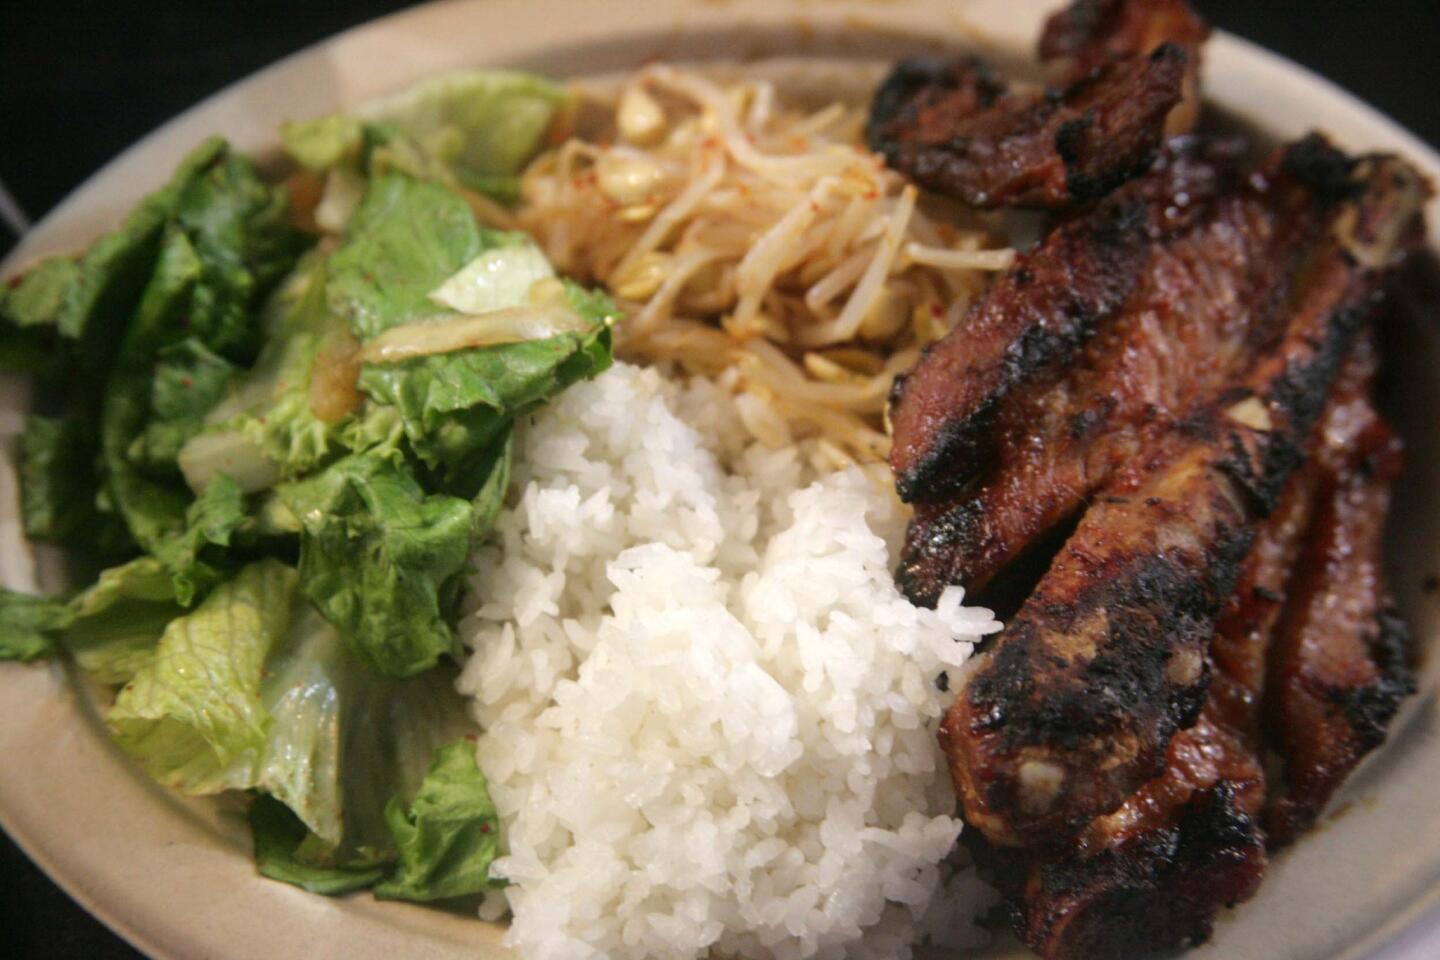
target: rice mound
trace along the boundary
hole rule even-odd
[[[533,959],[910,957],[910,943],[941,914],[951,941],[963,942],[984,898],[970,876],[926,917],[961,826],[934,730],[949,701],[936,677],[963,664],[979,636],[998,628],[988,610],[963,607],[958,587],[946,592],[935,611],[914,607],[892,583],[890,551],[905,522],[894,498],[857,468],[825,474],[810,462],[815,449],[783,441],[784,425],[755,400],[700,378],[679,386],[654,370],[618,364],[595,381],[573,387],[521,429],[514,486],[519,503],[501,517],[493,543],[477,553],[472,606],[461,627],[472,654],[459,682],[484,730],[476,750],[500,813],[507,852],[493,867],[511,886],[487,899],[482,916],[513,914],[506,944]]]

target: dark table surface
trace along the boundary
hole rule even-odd
[[[345,4],[234,0],[93,3],[88,0],[0,0],[0,178],[33,222],[89,174],[136,139],[190,105],[276,59],[338,31],[409,4],[368,0],[349,0]],[[1256,41],[1322,73],[1388,113],[1432,144],[1440,144],[1440,77],[1434,65],[1435,43],[1440,37],[1440,6],[1432,0],[1196,0],[1196,5],[1219,26]],[[132,960],[140,956],[60,892],[4,835],[0,835],[0,955],[39,960]],[[15,238],[0,227],[0,255],[9,249]]]

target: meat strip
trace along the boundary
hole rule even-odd
[[[933,501],[965,486],[992,461],[997,447],[996,419],[1011,393],[1064,367],[1094,334],[1116,317],[1143,280],[1157,245],[1185,232],[1237,178],[1238,149],[1235,143],[1192,140],[1174,145],[1149,174],[1112,195],[1101,206],[1053,230],[992,285],[953,332],[928,348],[914,370],[893,385],[890,413],[893,439],[891,463],[899,495],[907,501]]]
[[[967,671],[966,683],[940,730],[966,820],[1001,846],[1035,845],[1071,836],[1092,820],[1116,809],[1145,782],[1161,774],[1171,737],[1193,723],[1205,698],[1209,674],[1205,655],[1224,604],[1234,588],[1257,521],[1272,511],[1304,448],[1356,329],[1373,310],[1388,268],[1418,237],[1418,212],[1426,192],[1421,178],[1397,159],[1376,157],[1335,167],[1336,189],[1349,184],[1353,215],[1342,218],[1331,244],[1312,258],[1289,301],[1285,334],[1227,397],[1174,432],[1105,486],[1020,613]],[[1333,150],[1313,157],[1333,165]]]
[[[1266,683],[1266,659],[1296,556],[1304,543],[1320,482],[1320,470],[1312,458],[1288,482],[1277,507],[1259,527],[1234,592],[1220,618],[1211,648],[1211,684],[1198,721],[1171,738],[1163,774],[1140,788],[1114,812],[1095,819],[1074,838],[1045,849],[993,848],[972,832],[967,838],[980,861],[993,867],[1008,896],[1016,935],[1043,956],[1055,960],[1126,958],[1198,943],[1208,938],[1216,914],[1254,894],[1267,866],[1265,839],[1259,825],[1267,788],[1262,766],[1261,699]],[[1352,403],[1369,392],[1375,367],[1373,345],[1363,336],[1344,367],[1307,447],[1310,455],[1349,421]]]
[[[1274,341],[1285,321],[1285,304],[1305,260],[1331,241],[1333,226],[1349,209],[1336,204],[1328,180],[1315,185],[1286,172],[1290,155],[1312,149],[1304,143],[1281,153],[1245,186],[1199,212],[1185,230],[1154,240],[1135,289],[1058,377],[1036,377],[1023,389],[1012,390],[995,414],[989,472],[972,488],[939,502],[921,503],[909,528],[897,579],[911,598],[931,604],[948,583],[962,583],[975,593],[1040,535],[1074,514],[1120,468],[1141,454],[1154,438],[1235,383],[1256,354]],[[922,360],[892,415],[897,450],[918,448],[916,417],[902,415],[901,407],[926,386],[948,388]],[[917,427],[942,435],[950,428],[942,413]],[[976,450],[971,468],[986,465]],[[968,328],[951,335],[962,344]],[[995,310],[1007,305],[996,297]]]
[[[1361,392],[1352,396],[1335,426],[1327,430],[1318,460],[1321,476],[1318,512],[1299,560],[1271,653],[1267,700],[1272,741],[1283,760],[1282,790],[1273,798],[1264,820],[1273,845],[1287,844],[1312,824],[1335,791],[1364,756],[1380,744],[1403,699],[1416,689],[1410,662],[1410,633],[1389,599],[1382,567],[1383,536],[1392,483],[1401,469],[1401,444]]]
[[[1038,44],[1038,53],[1049,69],[1054,83],[1065,85],[1116,59],[1152,51],[1164,43],[1172,43],[1188,51],[1198,51],[1210,35],[1209,25],[1183,0],[1077,0],[1047,19]]]
[[[968,58],[948,63],[925,59],[903,60],[877,89],[867,127],[867,143],[893,167],[924,188],[981,208],[1008,206],[1056,208],[1094,201],[1148,169],[1162,141],[1167,116],[1183,97],[1188,57],[1180,47],[1166,43],[1149,55],[1121,58],[1086,75],[1062,91],[1012,91],[979,60]]]
[[[1206,940],[1218,910],[1248,899],[1257,890],[1267,866],[1266,848],[1257,822],[1264,795],[1264,772],[1250,747],[1211,715],[1208,705],[1194,726],[1172,738],[1163,776],[1147,784],[1114,813],[1091,823],[1081,835],[1061,848],[1044,851],[987,847],[983,839],[968,837],[979,862],[992,868],[1010,903],[1012,924],[1020,940],[1047,960],[1125,960]]]
[[[1039,42],[1039,55],[1046,64],[1052,84],[1066,87],[1113,60],[1153,51],[1161,45],[1169,42],[1186,51],[1188,58],[1181,105],[1171,111],[1166,128],[1167,136],[1192,131],[1200,113],[1199,70],[1203,46],[1210,33],[1209,25],[1183,0],[1079,0],[1048,19]]]

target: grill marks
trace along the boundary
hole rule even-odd
[[[1096,818],[1072,836],[1042,848],[998,848],[971,832],[965,835],[977,858],[991,869],[1010,900],[1013,924],[1021,939],[1043,956],[1068,960],[1135,956],[1206,940],[1218,911],[1253,896],[1267,867],[1266,846],[1289,839],[1281,830],[1303,809],[1292,790],[1267,800],[1267,783],[1260,758],[1265,748],[1261,724],[1268,658],[1292,664],[1303,655],[1288,625],[1339,598],[1356,600],[1360,615],[1326,637],[1343,635],[1345,640],[1325,644],[1328,654],[1363,682],[1342,689],[1362,691],[1358,699],[1383,704],[1380,729],[1407,686],[1403,648],[1373,642],[1375,622],[1369,615],[1383,606],[1384,589],[1377,576],[1355,579],[1345,564],[1308,565],[1291,575],[1301,551],[1337,556],[1326,503],[1349,499],[1339,488],[1386,486],[1395,468],[1393,443],[1367,401],[1376,365],[1373,344],[1364,336],[1349,357],[1308,444],[1312,458],[1287,484],[1276,509],[1260,526],[1209,650],[1211,682],[1197,721],[1171,738],[1162,773],[1132,794],[1113,812]],[[1345,696],[1321,698],[1330,708],[1319,722],[1304,711],[1317,703],[1307,697],[1299,709],[1283,709],[1273,717],[1282,737],[1308,736],[1317,749],[1288,752],[1285,780],[1321,788],[1326,797],[1363,748],[1342,707]],[[1373,524],[1345,525],[1372,546]],[[1374,497],[1364,497],[1358,517],[1375,520]],[[1270,685],[1291,686],[1294,671],[1285,671]],[[1340,758],[1338,766],[1318,758]]]
[[[1268,706],[1272,735],[1283,760],[1283,776],[1264,822],[1273,843],[1286,844],[1311,825],[1340,784],[1366,754],[1380,744],[1402,700],[1416,689],[1410,665],[1408,628],[1393,610],[1381,567],[1382,542],[1392,483],[1400,470],[1401,445],[1360,392],[1343,405],[1334,428],[1326,432],[1317,461],[1320,476],[1316,516],[1300,554],[1291,588],[1291,599],[1281,617],[1271,655]]]
[[[998,405],[991,451],[971,450],[970,467],[988,468],[978,489],[917,506],[898,575],[909,594],[933,602],[947,583],[962,582],[978,592],[1031,541],[1074,512],[1160,435],[1232,386],[1256,352],[1273,342],[1284,322],[1283,309],[1305,256],[1324,244],[1330,224],[1325,199],[1309,186],[1279,172],[1283,156],[1272,165],[1272,175],[1253,178],[1245,188],[1210,204],[1182,231],[1153,241],[1134,291],[1058,376],[1039,378]],[[908,438],[909,420],[894,418],[898,450]]]
[[[1285,484],[1303,458],[1305,444],[1356,331],[1373,308],[1385,271],[1366,267],[1350,248],[1382,235],[1401,236],[1393,221],[1411,222],[1422,194],[1398,162],[1376,158],[1353,164],[1331,151],[1330,162],[1353,172],[1343,184],[1309,182],[1310,189],[1331,194],[1325,239],[1306,253],[1284,298],[1275,342],[1222,392],[1144,446],[1138,458],[1099,487],[1080,524],[1020,612],[969,673],[969,681],[944,722],[942,736],[967,819],[999,846],[1034,846],[1072,835],[1086,823],[1117,808],[1140,786],[1160,773],[1171,737],[1193,723],[1205,699],[1209,678],[1206,655],[1260,521],[1275,509]],[[1306,165],[1281,164],[1293,176],[1314,168],[1316,143],[1302,144]],[[1353,235],[1343,227],[1351,222],[1369,225]]]
[[[914,59],[900,63],[877,91],[866,132],[871,148],[884,154],[889,164],[923,186],[979,207],[1024,206],[1056,208],[1094,201],[1149,169],[1166,132],[1176,134],[1193,126],[1194,110],[1175,111],[1178,104],[1196,93],[1195,69],[1208,28],[1181,0],[1104,0],[1098,3],[1083,2],[1052,19],[1041,42],[1041,56],[1050,62],[1058,86],[1048,90],[1013,90],[982,61],[972,57],[949,62]]]
[[[924,187],[979,207],[1019,206],[1060,207],[1095,200],[1147,169],[1160,145],[1167,115],[1182,100],[1187,59],[1181,48],[1165,44],[1148,57],[1129,57],[1101,68],[1059,92],[1012,91],[973,57],[948,64],[929,60],[905,60],[879,89],[867,129],[868,142],[890,165]]]
[[[1116,317],[1141,284],[1157,246],[1186,231],[1237,178],[1238,150],[1236,144],[1192,141],[1176,144],[1147,176],[1123,188],[1093,211],[1060,226],[1028,252],[981,297],[960,327],[928,349],[914,370],[896,382],[892,395],[891,418],[894,440],[891,463],[900,497],[908,501],[934,501],[966,485],[992,460],[1002,440],[999,418],[1013,391],[1060,371],[1090,339]]]
[[[981,863],[991,867],[1010,900],[1014,927],[1022,942],[1051,960],[1092,960],[1134,957],[1207,939],[1217,909],[1246,900],[1257,890],[1267,864],[1264,841],[1257,827],[1264,788],[1263,770],[1248,747],[1221,723],[1212,719],[1208,706],[1196,723],[1173,739],[1163,775],[1145,786],[1112,815],[1093,822],[1076,840],[1040,855],[1030,850],[995,848],[969,837]]]

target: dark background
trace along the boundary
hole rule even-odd
[[[338,31],[409,4],[371,0],[350,0],[342,4],[268,0],[179,0],[97,3],[92,0],[0,0],[0,177],[34,223],[89,174],[140,137],[186,107],[280,57]],[[1428,0],[1194,0],[1216,25],[1260,43],[1320,72],[1388,113],[1432,144],[1440,144],[1440,72],[1433,66],[1440,34],[1440,4]],[[16,958],[132,960],[140,957],[51,885],[4,836],[0,834],[0,953]],[[15,240],[0,226],[0,256]],[[619,0],[609,10],[623,16]]]

